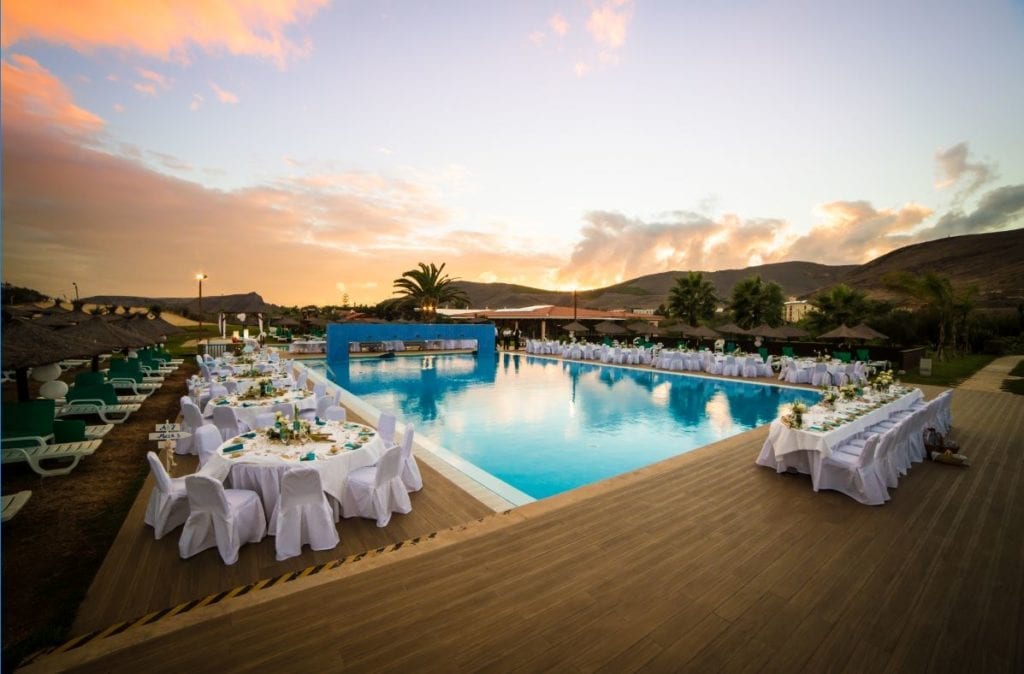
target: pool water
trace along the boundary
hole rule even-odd
[[[495,356],[449,355],[352,360],[347,372],[337,372],[322,362],[312,367],[326,372],[327,377],[378,409],[392,411],[402,422],[414,423],[417,432],[513,488],[503,495],[516,503],[554,495],[678,455],[770,422],[779,415],[781,406],[798,400],[813,403],[820,397],[815,391],[550,359],[517,354]]]

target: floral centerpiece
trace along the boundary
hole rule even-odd
[[[858,387],[854,384],[849,384],[842,386],[839,390],[844,400],[853,400],[858,396],[859,392]]]
[[[807,407],[802,403],[796,402],[791,405],[791,412],[782,416],[781,420],[788,427],[797,429],[802,428],[803,418],[803,414],[807,411]]]
[[[839,396],[839,392],[835,389],[831,387],[825,387],[822,392],[822,404],[828,407],[833,407]]]
[[[872,381],[872,387],[876,390],[882,392],[888,392],[893,383],[893,374],[891,370],[886,370],[878,373]]]

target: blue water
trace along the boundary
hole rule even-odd
[[[778,416],[780,406],[798,400],[814,403],[820,397],[817,392],[652,371],[628,369],[502,353],[496,357],[459,355],[352,360],[347,374],[323,366],[329,378],[377,408],[394,412],[401,422],[414,422],[417,432],[533,498],[540,499],[678,455],[770,422]]]

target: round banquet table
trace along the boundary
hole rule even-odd
[[[249,428],[254,428],[256,416],[262,413],[272,413],[275,404],[284,403],[297,408],[299,412],[316,409],[316,396],[310,391],[287,391],[282,394],[270,397],[249,399],[241,398],[237,395],[230,395],[211,399],[206,405],[203,412],[203,417],[212,417],[214,407],[227,405],[234,411],[236,419],[244,424]]]
[[[319,471],[324,492],[341,502],[348,474],[353,470],[375,464],[385,449],[375,430],[367,426],[350,422],[328,422],[312,426],[313,431],[331,436],[330,440],[288,444],[270,440],[265,433],[251,432],[229,440],[222,444],[199,472],[223,480],[229,478],[232,488],[253,490],[259,493],[268,521],[279,499],[281,477],[285,471],[296,466],[309,466]],[[314,458],[305,460],[311,453]]]

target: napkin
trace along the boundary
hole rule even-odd
[[[300,456],[300,461],[311,461],[316,459],[314,452],[310,452],[305,455],[301,457]]]
[[[215,403],[215,404],[219,406],[220,405],[225,405],[229,404],[229,401],[225,400],[222,400]]]
[[[241,443],[237,443],[226,447],[221,451],[224,453],[231,453],[237,451],[243,450],[245,445]]]
[[[241,435],[241,437],[251,439],[256,437],[256,433],[252,431],[251,431]]]

